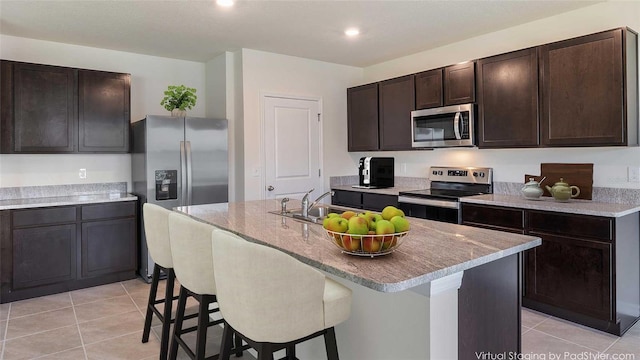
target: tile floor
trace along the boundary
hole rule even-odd
[[[158,359],[160,323],[155,319],[153,323],[153,334],[147,344],[140,342],[144,320],[144,313],[150,286],[138,279],[91,288],[0,305],[0,360],[28,359],[65,360],[86,359],[107,360],[111,359],[136,360]],[[526,309],[522,311],[523,355],[540,354],[551,360],[550,353],[561,355],[555,359],[584,359],[571,354],[601,354],[599,359],[631,359],[640,360],[640,322],[621,338],[597,331]],[[221,330],[208,331],[208,355],[216,353],[221,339]],[[187,359],[187,355],[180,351],[178,359]],[[186,342],[195,343],[195,333]],[[250,354],[245,353],[244,360],[254,359]],[[190,298],[191,312],[196,303]],[[164,292],[164,281],[159,286]],[[620,357],[621,353],[633,356]]]

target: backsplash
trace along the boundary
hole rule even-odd
[[[34,198],[42,198],[62,196],[98,194],[109,193],[127,193],[127,182],[114,182],[112,183],[71,184],[63,185],[54,185],[36,186],[16,187],[0,188],[0,199],[4,200]]]
[[[640,189],[611,188],[603,187],[593,187],[592,201],[606,203],[614,203],[634,205],[640,204]],[[494,194],[521,196],[520,190],[522,189],[523,185],[522,183],[512,182],[493,182]]]
[[[395,187],[399,187],[411,189],[424,189],[429,187],[429,181],[427,178],[411,177],[395,177],[394,184]],[[355,176],[334,176],[330,177],[330,187],[338,186],[343,185],[357,185],[359,182],[359,178],[356,174]]]

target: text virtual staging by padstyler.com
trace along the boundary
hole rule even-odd
[[[635,354],[627,353],[601,353],[584,351],[586,352],[532,352],[528,353],[506,352],[500,352],[496,353],[490,352],[476,352],[475,355],[478,360],[640,360]]]

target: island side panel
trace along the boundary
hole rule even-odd
[[[640,213],[637,212],[632,214],[617,218],[615,221],[615,259],[614,272],[616,301],[615,306],[617,319],[619,320],[620,334],[624,334],[640,317],[640,231]]]
[[[458,310],[458,360],[478,360],[478,354],[500,354],[519,353],[521,348],[521,252],[465,271],[459,291]]]

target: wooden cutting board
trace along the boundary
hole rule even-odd
[[[575,198],[580,199],[591,200],[593,187],[593,164],[549,163],[541,163],[541,175],[537,176],[531,175],[525,175],[525,184],[532,176],[537,181],[547,176],[541,186],[544,191],[543,196],[552,196],[545,187],[546,184],[551,187],[562,178],[564,182],[568,183],[570,186],[575,185],[580,189],[580,195]]]

